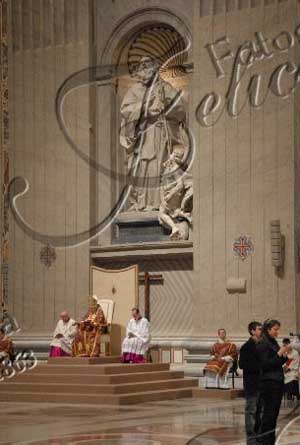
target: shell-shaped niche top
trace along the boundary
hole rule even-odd
[[[143,57],[150,57],[158,61],[160,68],[160,74],[162,78],[165,78],[181,76],[185,74],[184,62],[187,60],[187,43],[184,39],[175,29],[164,26],[160,26],[156,27],[152,26],[145,29],[136,35],[128,50],[128,66],[130,74],[134,76],[140,62]]]

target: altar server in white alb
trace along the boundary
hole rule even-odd
[[[142,317],[138,308],[132,308],[132,317],[127,326],[126,335],[122,345],[122,361],[125,363],[145,363],[144,355],[147,351],[149,346],[150,338],[150,325],[147,319]]]
[[[53,339],[50,344],[50,351],[49,356],[52,357],[66,356],[70,356],[72,352],[72,344],[76,331],[75,320],[73,320],[65,310],[60,315],[60,319],[58,322],[53,335]]]

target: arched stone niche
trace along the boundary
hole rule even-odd
[[[174,29],[185,39],[187,43],[192,41],[189,25],[180,18],[180,12],[175,12],[161,8],[144,8],[135,11],[133,14],[127,16],[118,22],[111,34],[103,51],[97,58],[97,63],[105,65],[118,64],[122,53],[125,47],[129,45],[136,35],[143,29],[152,26],[166,25]]]
[[[184,99],[187,106],[187,115],[189,115],[189,89],[191,66],[190,60],[191,48],[191,36],[187,26],[178,16],[168,10],[156,8],[137,10],[135,13],[119,21],[108,40],[103,52],[97,56],[97,64],[102,66],[111,65],[118,67],[122,66],[122,75],[112,81],[99,85],[97,89],[95,124],[96,132],[95,155],[108,167],[113,171],[124,174],[126,170],[126,163],[125,154],[120,144],[119,138],[120,122],[120,107],[124,96],[129,88],[136,81],[132,68],[132,51],[138,47],[140,54],[143,52],[139,46],[140,42],[146,54],[149,49],[155,57],[155,51],[165,51],[161,48],[173,44],[171,40],[176,34],[180,43],[180,49],[184,47],[184,51],[174,50],[180,52],[179,57],[180,69],[169,69],[161,73],[162,77],[177,89],[184,91]],[[106,181],[106,190],[103,189],[103,177],[95,180],[95,196],[98,217],[107,212],[117,200],[123,185],[122,179],[108,183],[108,177]],[[107,231],[100,239],[101,244],[111,244],[112,231]],[[105,146],[99,154],[99,148],[105,139]],[[99,202],[105,197],[104,206]],[[159,34],[156,42],[156,34]]]

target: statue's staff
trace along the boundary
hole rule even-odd
[[[167,147],[168,157],[170,156],[172,152],[172,148],[170,134],[169,126],[166,117],[166,102],[165,91],[162,80],[159,76],[158,84],[159,90],[159,95],[161,99],[163,105],[163,109],[160,115],[161,117],[161,121],[163,124],[165,128],[167,140]]]

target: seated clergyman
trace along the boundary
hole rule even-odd
[[[70,356],[72,352],[72,344],[74,336],[76,331],[75,320],[71,319],[69,315],[65,310],[60,315],[60,319],[58,322],[53,335],[53,339],[50,344],[50,351],[49,356],[52,357],[66,356]]]
[[[1,315],[0,316],[0,328],[3,328],[5,333],[7,336],[11,336],[15,333],[17,333],[21,330],[15,317],[10,314],[7,309],[3,309],[3,311]]]
[[[128,323],[126,332],[126,336],[123,342],[122,347],[122,361],[125,363],[144,363],[144,355],[147,351],[149,346],[150,338],[150,325],[147,319],[142,317],[138,308],[132,308],[132,317]]]
[[[76,323],[77,327],[76,335],[75,336],[72,347],[72,355],[79,357],[99,357],[101,350],[100,343],[101,335],[107,331],[107,325],[103,311],[100,305],[95,302],[91,304],[88,311],[84,317],[81,321]]]
[[[231,367],[233,363],[237,357],[237,350],[236,345],[229,341],[226,337],[226,329],[218,329],[218,335],[219,337],[217,342],[213,346],[211,350],[211,356],[204,368],[205,383],[204,383],[206,388],[210,388],[229,389],[228,382],[228,375]]]
[[[0,328],[0,361],[5,358],[10,358],[13,353],[13,343],[11,339],[7,336],[4,329],[2,328]]]

